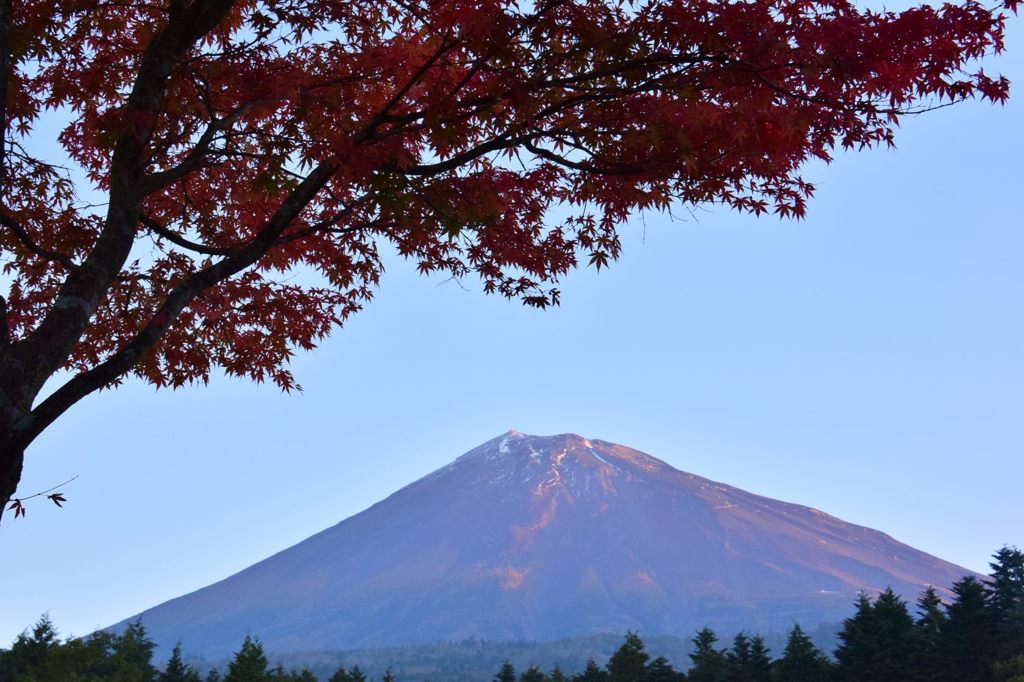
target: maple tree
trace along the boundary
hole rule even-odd
[[[582,262],[601,268],[619,254],[616,227],[634,211],[667,208],[672,202],[722,204],[744,211],[800,217],[814,188],[798,174],[805,160],[828,159],[835,149],[891,144],[900,116],[974,97],[1004,102],[1009,82],[975,68],[976,59],[1002,49],[1005,16],[1019,0],[989,9],[975,1],[894,12],[858,9],[845,0],[350,0],[0,0],[0,127],[4,134],[0,220],[0,259],[6,293],[0,300],[0,507],[14,499],[27,446],[76,401],[131,374],[161,387],[206,381],[214,370],[295,387],[286,363],[295,348],[308,349],[369,299],[381,273],[381,248],[393,248],[425,272],[480,277],[486,290],[542,307],[558,303],[557,279]],[[55,377],[64,383],[41,399],[43,384]]]

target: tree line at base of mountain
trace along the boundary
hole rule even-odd
[[[855,600],[855,613],[843,622],[831,657],[822,652],[798,624],[790,630],[780,657],[773,659],[763,637],[737,633],[729,647],[719,647],[716,632],[705,627],[693,638],[688,671],[677,671],[666,656],[651,657],[640,637],[631,631],[602,668],[592,657],[580,671],[569,673],[557,665],[547,673],[534,664],[520,671],[507,659],[491,680],[500,682],[1024,682],[1024,552],[1006,546],[994,554],[989,580],[966,576],[952,585],[953,600],[947,604],[931,586],[916,601],[916,619],[899,596],[888,588],[873,599],[863,593]],[[61,639],[46,615],[18,637],[9,649],[0,650],[0,682],[86,682],[112,680],[123,682],[313,682],[364,682],[424,679],[423,671],[388,667],[377,677],[371,677],[357,666],[338,666],[328,678],[319,677],[309,668],[287,671],[281,664],[272,669],[258,639],[247,636],[224,672],[212,667],[202,676],[196,666],[184,662],[180,642],[162,671],[153,666],[154,643],[147,637],[141,621],[131,624],[120,634],[101,631],[84,638]],[[462,669],[429,679],[479,679],[480,672]]]

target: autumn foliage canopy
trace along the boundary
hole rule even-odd
[[[307,349],[371,298],[387,248],[415,261],[422,272],[481,278],[486,290],[542,307],[558,303],[557,279],[581,263],[602,267],[619,254],[616,226],[637,210],[668,208],[671,203],[722,204],[742,211],[800,217],[814,188],[798,175],[802,163],[845,149],[890,144],[901,115],[976,97],[1001,102],[1008,96],[1007,80],[981,72],[978,59],[1001,49],[1005,7],[989,8],[972,1],[893,12],[858,9],[845,0],[541,0],[516,3],[511,0],[1,0],[5,140],[0,195],[0,503],[8,502],[17,488],[25,449],[38,434],[83,396],[132,374],[161,387],[206,380],[216,370],[294,387],[286,362],[295,348]],[[42,401],[39,390],[54,374],[71,378]]]

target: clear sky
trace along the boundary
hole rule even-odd
[[[1024,153],[1024,89],[1004,108],[972,103],[905,120],[898,149],[841,155],[832,166],[811,166],[806,175],[820,187],[805,222],[756,219],[717,209],[649,216],[624,228],[624,258],[606,272],[580,271],[563,281],[563,306],[542,313],[483,294],[473,281],[461,287],[418,277],[407,264],[393,263],[374,302],[317,350],[297,357],[293,367],[305,393],[287,397],[272,387],[218,378],[209,387],[160,392],[136,383],[87,398],[30,449],[21,493],[40,491],[75,475],[64,510],[36,499],[24,519],[5,518],[0,533],[0,646],[47,611],[65,634],[83,634],[227,576],[344,519],[510,427],[537,435],[571,432],[629,445],[691,472],[768,496],[816,507],[845,520],[881,529],[905,543],[982,572],[992,551],[1005,543],[1024,546],[1024,210],[1021,203]],[[1011,26],[1010,55],[988,67],[1024,84],[1024,41],[1019,20]]]

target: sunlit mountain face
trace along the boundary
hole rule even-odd
[[[909,547],[876,530],[850,524],[815,509],[769,499],[675,469],[659,459],[624,446],[569,434],[541,438],[512,431],[485,443],[366,510],[224,580],[141,613],[147,631],[166,652],[180,638],[188,652],[212,657],[229,655],[247,634],[257,634],[270,651],[341,649],[485,638],[491,640],[547,640],[598,633],[670,634],[688,637],[705,624],[721,631],[786,631],[797,621],[806,628],[849,616],[856,593],[892,587],[911,601],[929,584],[944,589],[969,571]]]

